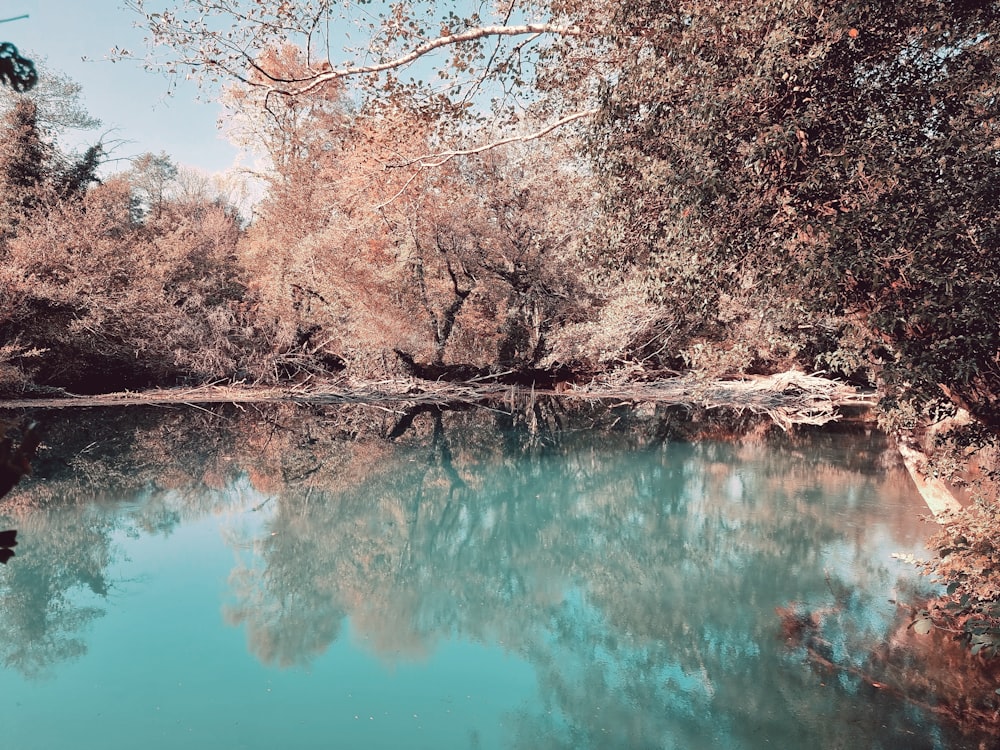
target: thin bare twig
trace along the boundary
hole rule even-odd
[[[386,164],[386,169],[403,168],[417,164],[422,167],[432,168],[441,166],[454,157],[473,155],[516,142],[526,142],[541,138],[558,128],[578,120],[596,115],[599,110],[595,108],[572,113],[531,133],[512,136],[467,149],[450,150],[414,158],[407,161],[394,164]]]
[[[386,62],[334,69],[321,72],[312,77],[305,85],[292,89],[273,89],[280,93],[292,96],[298,96],[328,82],[347,77],[376,74],[403,67],[438,49],[489,37],[549,34],[561,36],[581,36],[585,33],[579,27],[544,23],[531,23],[522,25],[508,26],[503,25],[476,27],[454,34],[442,36],[419,45],[406,54]],[[272,76],[268,76],[273,82],[282,82]],[[261,87],[267,84],[253,83]]]

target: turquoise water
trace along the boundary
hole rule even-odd
[[[227,576],[234,557],[220,542],[217,522],[210,520],[183,526],[168,539],[142,539],[123,547],[131,559],[124,567],[137,579],[122,584],[106,614],[87,634],[87,655],[44,679],[10,685],[8,674],[3,695],[13,697],[15,746],[33,748],[74,747],[134,748],[219,747],[400,747],[466,747],[478,735],[482,746],[497,746],[502,739],[502,715],[535,690],[530,667],[524,661],[495,648],[460,640],[445,642],[432,659],[389,665],[364,648],[364,637],[345,627],[341,637],[306,667],[292,670],[267,667],[248,655],[245,632],[226,625],[219,609],[227,597]]]
[[[880,649],[906,627],[897,602],[916,601],[927,583],[891,553],[923,554],[919,501],[877,437],[824,435],[737,444],[679,442],[657,425],[611,424],[582,429],[464,415],[422,415],[392,441],[365,432],[340,413],[210,417],[174,414],[87,428],[86,435],[115,434],[113,450],[97,456],[68,421],[58,423],[34,479],[0,505],[0,526],[20,529],[18,553],[0,572],[0,724],[4,745],[22,750],[60,748],[758,748],[773,747],[960,748],[962,743],[908,701],[870,686]],[[823,669],[800,642],[785,638],[777,610],[809,612],[823,624],[823,652],[840,670]]]

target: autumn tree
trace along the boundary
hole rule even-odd
[[[638,3],[620,7],[613,27],[625,66],[606,87],[591,149],[602,178],[609,217],[607,262],[642,269],[651,298],[684,305],[686,322],[712,326],[725,321],[733,298],[751,293],[759,302],[742,315],[769,314],[786,321],[786,332],[833,318],[840,333],[853,329],[864,350],[844,347],[827,361],[867,365],[895,397],[925,402],[946,396],[996,427],[998,418],[1000,332],[993,307],[1000,289],[996,252],[997,114],[997,59],[993,43],[1000,21],[993,4],[925,0],[905,5],[881,2],[825,3]]]
[[[255,355],[254,337],[241,299],[246,285],[234,250],[240,231],[237,217],[223,206],[208,204],[165,205],[156,220],[139,221],[134,213],[133,186],[119,176],[93,188],[77,201],[56,203],[24,225],[10,243],[3,273],[4,291],[13,302],[0,319],[0,335],[40,354],[24,366],[33,368],[35,384],[88,392],[233,378]]]
[[[234,250],[240,230],[237,214],[211,196],[186,195],[183,201],[171,203],[165,193],[151,193],[158,213],[148,218],[136,213],[136,194],[150,187],[137,176],[111,178],[95,186],[101,148],[91,148],[82,158],[60,151],[53,133],[42,128],[33,99],[20,99],[6,114],[0,158],[4,234],[0,252],[0,387],[4,390],[48,386],[90,391],[173,383],[188,378],[200,381],[235,376],[242,361],[252,359],[254,348],[241,301],[244,288]]]
[[[431,169],[411,159],[435,151],[435,125],[407,98],[357,107],[348,100],[343,85],[333,81],[307,99],[263,93],[253,86],[234,87],[226,96],[235,113],[231,126],[240,143],[263,151],[268,192],[244,246],[245,264],[261,271],[253,286],[260,295],[262,317],[274,320],[275,344],[288,361],[302,354],[321,358],[395,360],[394,350],[408,361],[517,369],[537,365],[545,349],[547,330],[587,302],[572,268],[575,229],[588,217],[583,202],[585,181],[573,167],[579,165],[569,150],[552,149],[545,167],[534,164],[534,155],[513,143],[482,154],[451,155]],[[274,76],[294,77],[307,68],[306,52],[288,45],[268,52],[260,62]]]
[[[135,158],[129,171],[128,178],[133,188],[137,203],[137,210],[143,215],[150,215],[154,218],[159,218],[171,187],[178,175],[178,167],[164,151],[159,154],[145,153]]]
[[[578,252],[584,232],[595,216],[590,200],[591,184],[570,144],[563,141],[549,142],[544,161],[535,145],[514,143],[461,159],[461,172],[468,187],[457,190],[474,194],[476,201],[471,213],[477,220],[468,233],[478,254],[478,283],[472,303],[477,314],[460,318],[458,351],[471,350],[477,345],[489,347],[485,360],[505,369],[519,370],[541,366],[552,348],[553,336],[566,325],[589,317],[594,303],[593,285],[588,282]],[[483,330],[487,323],[493,330]]]

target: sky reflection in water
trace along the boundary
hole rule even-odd
[[[962,747],[919,711],[864,681],[876,665],[872,652],[906,628],[891,600],[915,601],[922,581],[890,553],[922,551],[921,509],[901,471],[886,464],[879,439],[841,435],[739,444],[675,442],[663,424],[616,422],[611,430],[581,428],[562,414],[563,430],[481,414],[423,414],[393,443],[370,436],[341,413],[277,414],[262,418],[161,416],[128,430],[120,422],[88,429],[91,434],[119,434],[115,456],[90,456],[66,443],[75,480],[50,465],[0,509],[0,523],[21,529],[19,555],[0,574],[0,719],[6,745],[21,748],[299,747],[555,748]],[[816,613],[839,673],[818,670],[801,647],[784,640],[776,608]]]

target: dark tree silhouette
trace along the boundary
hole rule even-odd
[[[25,92],[33,88],[39,79],[33,61],[20,55],[15,45],[9,42],[1,42],[0,47],[0,82],[19,92]]]
[[[7,494],[23,476],[30,473],[30,463],[41,440],[41,432],[39,424],[34,420],[25,425],[22,431],[20,444],[15,446],[13,436],[9,433],[7,425],[0,425],[0,498]]]
[[[17,544],[16,538],[17,534],[17,530],[5,530],[0,532],[0,563],[6,564],[10,558],[15,556],[13,549]]]

